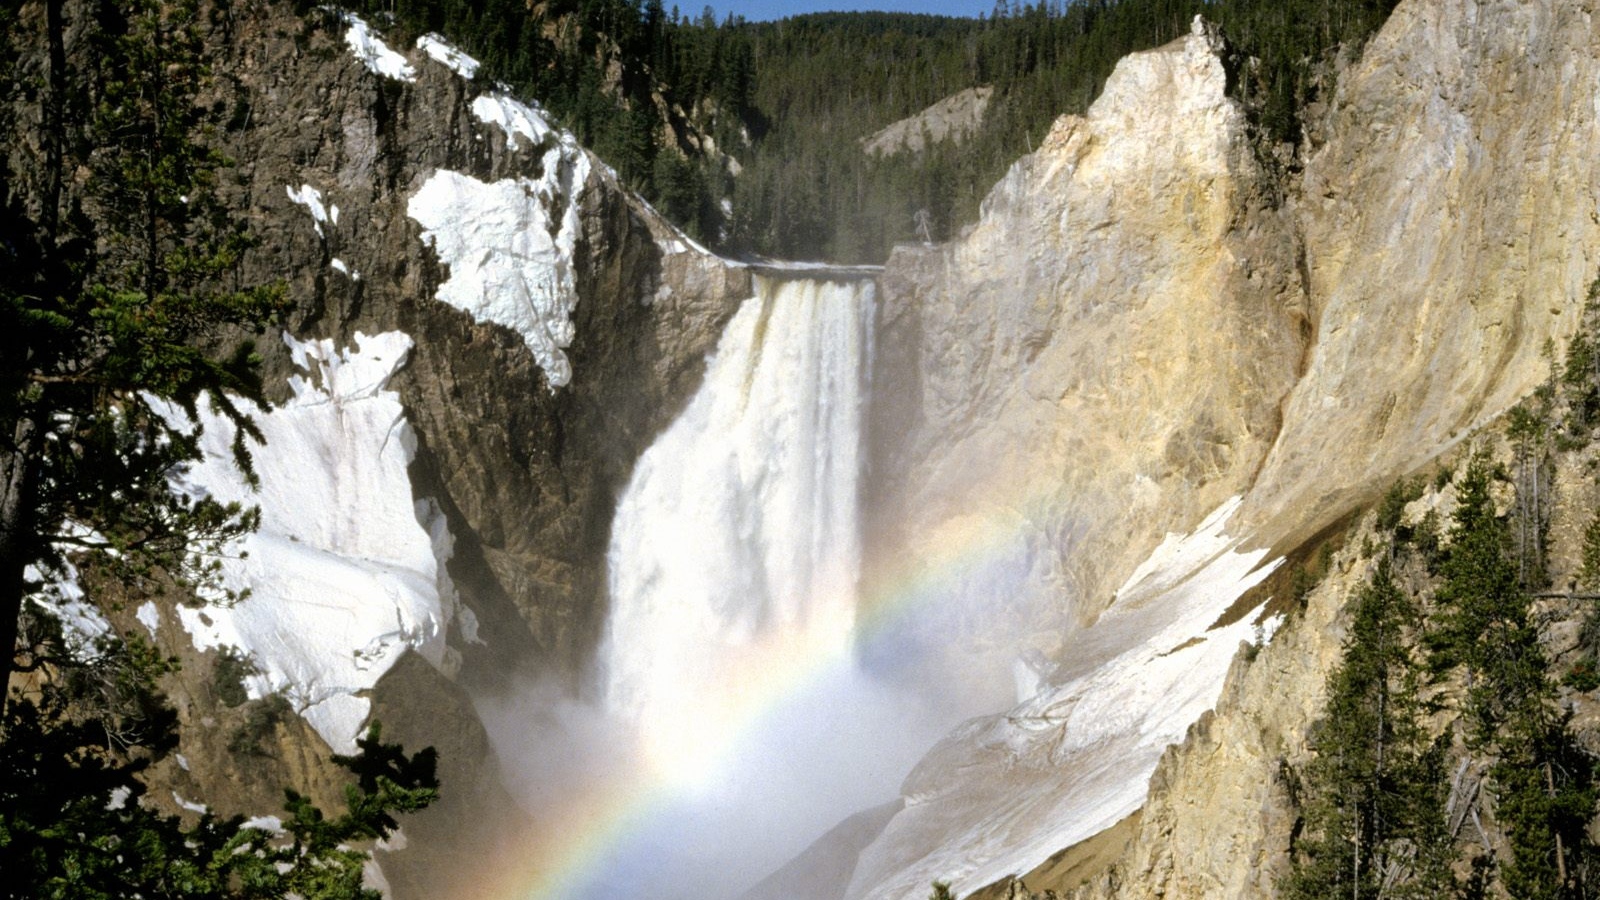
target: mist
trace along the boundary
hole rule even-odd
[[[736,897],[797,855],[828,830],[852,814],[898,796],[900,784],[917,760],[965,714],[913,689],[880,681],[850,665],[831,670],[770,709],[735,735],[707,736],[704,751],[708,766],[689,777],[659,771],[648,760],[638,728],[597,705],[567,698],[546,684],[526,683],[503,695],[476,699],[477,707],[502,765],[502,777],[542,832],[617,828],[606,850],[583,864],[574,878],[534,895],[576,900],[637,896],[713,900]],[[572,865],[546,846],[547,836],[534,835],[529,852],[547,856],[539,864],[553,869]]]

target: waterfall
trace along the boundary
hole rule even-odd
[[[685,411],[642,456],[616,511],[608,559],[611,612],[599,662],[603,702],[610,713],[635,725],[647,761],[669,780],[710,776],[714,752],[788,680],[833,658],[847,661],[855,623],[856,583],[860,562],[858,487],[874,299],[873,282],[788,279],[757,275],[755,293],[732,318],[707,366],[704,383]]]

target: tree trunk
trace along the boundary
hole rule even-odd
[[[1564,846],[1562,835],[1557,831],[1555,835],[1555,850],[1558,870],[1559,884],[1564,892],[1567,885],[1568,879]],[[1551,763],[1547,760],[1544,764],[1544,772],[1547,785],[1548,796],[1554,800],[1556,794]]]
[[[53,244],[57,237],[60,201],[64,182],[63,146],[65,141],[64,109],[67,103],[66,68],[64,37],[63,0],[51,0],[46,5],[47,39],[49,47],[49,101],[41,105],[44,117],[42,138],[46,171],[45,194],[41,206],[40,227],[52,244],[46,250],[55,250]]]
[[[37,427],[32,417],[23,416],[16,423],[10,446],[0,451],[0,667],[0,712],[4,709],[10,675],[14,667],[18,625],[25,588],[25,571],[31,560],[28,548],[36,538],[33,518],[37,468],[35,448],[38,442]]]

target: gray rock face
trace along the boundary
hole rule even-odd
[[[417,475],[447,508],[461,557],[479,556],[486,572],[463,572],[478,594],[499,595],[527,624],[538,664],[573,671],[591,651],[603,613],[599,577],[610,505],[636,456],[683,402],[725,320],[748,290],[748,277],[697,251],[672,246],[676,233],[624,190],[598,160],[565,200],[578,205],[581,225],[573,265],[578,300],[572,314],[571,385],[553,390],[514,330],[475,319],[433,298],[450,273],[418,236],[422,228],[407,213],[407,200],[439,169],[456,171],[485,183],[543,177],[551,142],[516,141],[472,113],[471,102],[492,91],[411,50],[417,80],[406,83],[370,72],[344,45],[342,24],[307,25],[269,6],[236,13],[227,65],[249,110],[249,129],[227,136],[239,178],[239,204],[248,210],[261,247],[245,263],[245,278],[287,277],[296,308],[290,331],[346,341],[357,331],[400,329],[419,345],[397,383],[423,448]],[[341,215],[320,234],[286,196],[285,186],[316,186]],[[353,280],[330,266],[336,257],[361,278]]]
[[[977,129],[982,122],[993,94],[993,86],[982,86],[967,89],[940,100],[916,114],[892,123],[871,135],[861,139],[862,150],[870,155],[889,156],[903,152],[920,153],[926,144],[935,144],[950,138],[958,143]]]

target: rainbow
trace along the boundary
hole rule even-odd
[[[644,765],[617,777],[579,786],[541,814],[537,835],[518,848],[519,859],[483,875],[484,881],[463,895],[471,900],[571,900],[593,886],[618,849],[659,821],[659,817],[690,788],[682,771]],[[966,517],[937,534],[925,547],[932,551],[924,562],[902,562],[875,579],[875,586],[864,586],[857,600],[857,640],[865,640],[889,630],[942,594],[942,588],[961,576],[988,567],[1008,564],[1019,555],[1022,516],[1000,518]],[[825,678],[855,665],[852,653],[789,647],[780,642],[760,647],[740,660],[729,678],[745,687],[718,711],[718,722],[697,745],[703,766],[712,766],[771,717],[776,716]]]

